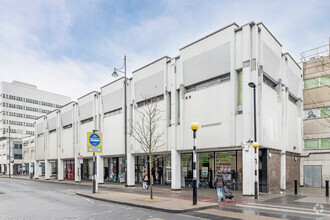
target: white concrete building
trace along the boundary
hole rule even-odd
[[[242,190],[244,195],[254,195],[254,182],[255,154],[249,142],[253,137],[253,94],[248,82],[254,82],[257,86],[256,90],[257,98],[257,140],[261,146],[258,155],[260,191],[266,192],[272,190],[285,189],[293,184],[293,179],[299,179],[299,156],[302,146],[302,84],[301,69],[288,53],[282,53],[282,46],[263,24],[252,22],[242,26],[233,23],[198,40],[180,49],[179,55],[173,58],[163,57],[133,72],[133,77],[127,81],[127,113],[129,122],[137,120],[136,111],[153,101],[158,103],[163,115],[159,126],[164,132],[164,147],[157,153],[161,155],[153,165],[151,176],[157,184],[169,184],[173,190],[178,190],[182,187],[190,187],[192,182],[192,134],[190,123],[196,120],[200,125],[197,135],[197,166],[199,187],[212,187],[215,172],[219,169],[223,172],[230,187],[234,190]],[[103,133],[103,153],[97,154],[97,179],[100,184],[106,181],[125,182],[124,115],[124,77],[102,87],[100,92],[94,91],[44,117],[37,119],[36,132],[36,164],[46,163],[45,179],[49,179],[51,171],[49,161],[57,163],[58,179],[73,179],[77,181],[91,179],[92,167],[92,154],[87,152],[87,132],[98,130]],[[141,182],[142,171],[147,170],[146,156],[130,135],[128,128],[127,177],[127,185],[131,186]]]
[[[8,148],[4,150],[0,162],[0,172],[10,172],[6,165],[10,162],[8,158],[9,148],[9,126],[10,128],[11,151],[12,165],[14,169],[11,169],[12,174],[20,173],[23,171],[22,162],[22,137],[34,136],[34,127],[35,119],[52,111],[57,108],[59,108],[70,101],[72,98],[65,96],[37,89],[37,86],[17,81],[13,81],[12,83],[2,82],[0,84],[0,139],[5,141],[1,142],[4,148]],[[19,146],[14,145],[19,143]]]

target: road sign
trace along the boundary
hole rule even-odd
[[[102,153],[102,133],[99,133],[87,132],[87,152],[94,153]]]

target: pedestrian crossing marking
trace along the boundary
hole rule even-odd
[[[296,213],[312,215],[326,216],[330,216],[330,214],[322,213],[317,213],[309,211],[303,211],[288,209],[287,206],[282,206],[277,208],[275,206],[272,205],[271,207],[265,207],[261,206],[264,204],[257,205],[259,206],[253,205],[249,203],[250,204],[241,204],[236,206],[241,207],[242,207],[258,209],[267,210],[278,211],[283,212],[283,211],[287,212]]]

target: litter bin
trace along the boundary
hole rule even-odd
[[[30,173],[30,179],[33,179],[33,173]]]

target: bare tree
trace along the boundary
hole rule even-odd
[[[152,166],[153,162],[157,159],[155,155],[158,151],[159,153],[165,145],[162,139],[164,132],[163,128],[160,127],[160,123],[162,119],[161,115],[162,111],[159,108],[155,99],[148,99],[145,106],[138,108],[136,112],[136,116],[134,121],[130,121],[131,131],[131,135],[137,142],[143,151],[148,155],[149,169],[149,173],[151,176]],[[153,191],[152,187],[153,183],[153,179],[154,178],[150,177],[150,199],[153,199]]]

